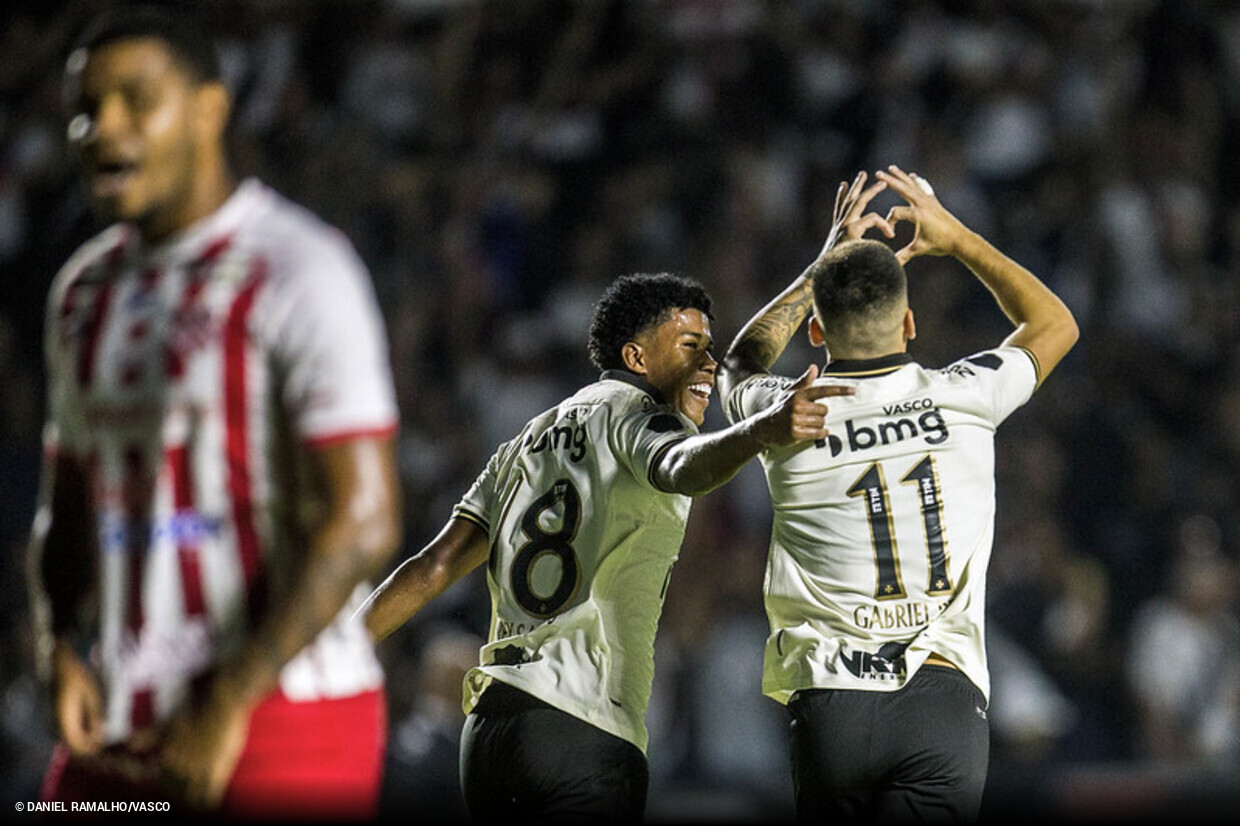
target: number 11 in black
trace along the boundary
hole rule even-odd
[[[847,491],[849,496],[860,498],[865,505],[875,556],[877,570],[875,598],[880,600],[902,598],[907,596],[901,577],[897,544],[892,521],[890,497],[881,465],[876,462],[868,467]],[[946,548],[942,522],[942,499],[933,457],[927,454],[901,478],[901,484],[912,486],[916,489],[920,505],[925,542],[929,561],[929,578],[927,584],[927,595],[940,595],[952,592],[952,584],[948,572]]]

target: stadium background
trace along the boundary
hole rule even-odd
[[[591,304],[611,277],[633,270],[678,270],[702,279],[717,301],[714,330],[720,353],[746,318],[812,260],[826,231],[837,182],[893,162],[928,178],[950,210],[1045,279],[1076,312],[1083,337],[1046,386],[999,431],[997,536],[989,586],[993,745],[991,784],[984,813],[1093,818],[1218,814],[1240,802],[1240,590],[1236,564],[1240,481],[1240,5],[1209,0],[627,0],[224,0],[202,4],[225,32],[225,72],[238,97],[233,139],[239,171],[261,177],[345,230],[372,270],[388,324],[403,419],[400,449],[408,554],[430,539],[493,448],[535,413],[593,378],[584,349]],[[66,42],[81,21],[107,2],[7,3],[0,30],[0,677],[0,802],[33,799],[52,741],[48,703],[32,672],[23,550],[36,498],[44,383],[41,349],[43,300],[54,271],[94,227],[64,148],[59,76]],[[760,595],[769,510],[757,463],[695,506],[661,626],[652,712],[650,819],[778,817],[791,811],[783,711],[758,693],[764,624]],[[382,647],[392,689],[388,813],[453,811],[460,670],[473,660],[490,610],[480,572],[453,588]],[[982,287],[954,262],[924,258],[909,266],[919,361],[937,366],[998,341],[1005,323]],[[799,373],[811,352],[801,335],[779,365]],[[706,427],[724,424],[716,402]]]

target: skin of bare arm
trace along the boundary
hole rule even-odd
[[[455,517],[449,520],[437,536],[417,554],[403,562],[367,599],[358,611],[364,618],[367,631],[376,643],[383,640],[411,618],[434,598],[487,560],[489,553],[489,539],[482,527],[467,519]]]
[[[694,436],[677,444],[662,455],[653,477],[661,489],[693,496],[704,494],[726,483],[751,459],[768,447],[827,438],[825,423],[828,408],[818,400],[829,397],[854,394],[856,388],[841,386],[812,386],[818,375],[818,365],[811,365],[784,394],[779,403],[723,430]]]
[[[51,678],[55,719],[60,735],[75,755],[96,754],[103,744],[103,699],[98,677],[76,652],[86,619],[95,600],[97,584],[95,523],[89,498],[87,477],[78,462],[68,457],[49,457],[44,473],[48,517],[36,531],[31,551],[29,577],[43,672]]]
[[[191,805],[211,807],[219,803],[245,742],[250,715],[258,702],[276,688],[281,668],[332,622],[358,584],[379,572],[401,541],[398,487],[391,437],[351,439],[313,450],[313,463],[327,496],[325,516],[311,535],[310,547],[292,588],[274,604],[236,657],[220,664],[199,701],[190,704],[170,720],[161,739],[159,755],[163,779]]]
[[[734,339],[720,365],[719,384],[722,398],[726,401],[732,389],[751,375],[769,372],[812,309],[812,263],[794,281],[751,318]],[[860,171],[851,184],[842,181],[838,188],[833,214],[833,223],[819,255],[819,259],[840,241],[859,238],[871,228],[877,228],[890,238],[894,233],[888,220],[874,213],[866,213],[865,209],[873,198],[887,187],[887,183],[881,180],[866,187],[867,174]]]
[[[1079,339],[1079,330],[1071,311],[1041,280],[967,227],[943,207],[930,188],[919,185],[919,178],[893,165],[876,176],[907,201],[907,205],[893,207],[886,217],[890,224],[906,221],[914,224],[914,236],[911,242],[895,254],[902,265],[920,255],[950,255],[966,265],[991,292],[1000,308],[1016,328],[1002,344],[1023,347],[1033,354],[1038,365],[1038,382],[1042,382]]]

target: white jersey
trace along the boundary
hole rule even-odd
[[[965,358],[940,371],[922,368],[905,353],[872,360],[830,363],[817,384],[852,384],[856,395],[827,398],[829,439],[765,451],[761,457],[772,497],[774,514],[765,585],[765,600],[770,629],[764,660],[763,692],[784,704],[799,689],[828,688],[892,691],[904,686],[932,651],[954,663],[989,697],[989,678],[984,639],[985,583],[993,539],[995,502],[993,437],[997,425],[1029,399],[1037,383],[1033,355],[1021,348],[1002,347]],[[758,374],[738,385],[727,400],[726,413],[733,422],[767,407],[795,380]]]
[[[395,432],[397,416],[383,325],[366,268],[342,234],[255,180],[246,180],[218,211],[164,243],[148,247],[126,226],[115,225],[82,246],[56,277],[49,300],[46,344],[50,381],[50,408],[45,440],[49,457],[77,461],[87,471],[98,524],[100,589],[99,655],[105,689],[105,735],[109,743],[168,717],[183,700],[192,680],[239,647],[270,599],[290,586],[291,563],[307,546],[307,448],[354,436]],[[381,687],[383,675],[363,626],[349,616],[369,590],[363,584],[332,625],[282,669],[279,688],[293,701],[346,696]]]
[[[500,447],[453,513],[486,529],[491,545],[488,580],[493,610],[488,642],[480,651],[480,666],[466,674],[463,709],[468,713],[493,679],[516,687],[645,750],[649,739],[644,719],[652,688],[654,641],[667,585],[684,536],[691,498],[657,489],[651,475],[663,453],[698,429],[670,406],[656,402],[656,391],[627,371],[607,371],[600,380],[531,420],[516,437]]]

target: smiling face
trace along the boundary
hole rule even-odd
[[[624,347],[624,359],[629,370],[642,376],[663,394],[664,398],[698,426],[703,424],[716,376],[717,363],[710,351],[713,344],[709,319],[700,309],[680,308],[672,311],[657,324],[644,330]]]
[[[222,132],[227,109],[226,94],[218,83],[198,83],[176,61],[168,47],[156,37],[138,37],[114,41],[91,50],[74,52],[68,67],[70,120],[68,138],[82,160],[92,202],[106,219],[134,222],[145,237],[159,238],[189,225],[218,205],[219,176],[223,167]]]

